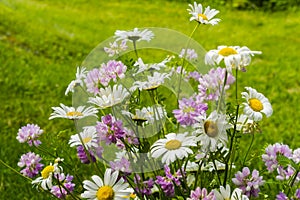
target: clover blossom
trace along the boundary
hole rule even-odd
[[[109,57],[114,57],[112,56],[117,55],[124,51],[126,51],[128,47],[126,44],[126,40],[123,40],[119,45],[117,42],[117,41],[112,42],[114,43],[109,43],[109,47],[104,47],[104,51],[108,54]]]
[[[280,154],[288,158],[290,158],[292,155],[292,150],[288,147],[290,146],[282,144],[276,143],[272,145],[268,145],[268,146],[265,150],[265,154],[262,155],[262,160],[264,161],[268,171],[271,172],[272,172],[279,167],[278,166],[277,155]]]
[[[224,81],[226,73],[225,72],[226,70],[222,68],[218,67],[216,69],[212,68],[208,73],[201,76],[198,80],[199,83],[198,88],[199,95],[203,97],[206,100],[211,101],[215,101],[219,99],[221,94],[222,88],[224,84]],[[230,85],[234,83],[235,82],[235,78],[231,74],[227,74],[227,79],[226,84],[224,88],[225,92],[228,88],[229,90]]]
[[[20,143],[25,143],[26,141],[29,145],[30,146],[34,145],[35,146],[39,146],[41,143],[41,141],[37,139],[41,134],[42,136],[43,131],[38,125],[32,124],[27,124],[27,125],[22,127],[18,130],[18,134],[16,138]]]
[[[248,167],[245,167],[241,170],[243,171],[239,171],[235,174],[235,178],[232,178],[232,182],[242,190],[244,194],[248,196],[249,198],[252,197],[258,197],[258,194],[260,191],[259,187],[263,185],[264,184],[263,177],[261,176],[259,176],[259,171],[258,171],[254,169],[252,172],[252,175]]]
[[[163,191],[166,196],[169,197],[174,197],[175,193],[175,188],[173,183],[172,180],[162,176],[156,176],[156,180],[155,183],[159,185]]]
[[[135,186],[135,191],[136,191],[143,197],[148,196],[152,194],[152,188],[153,188],[155,183],[153,179],[151,178],[145,181],[142,181],[140,176],[137,174],[135,174],[134,178],[134,182],[137,186],[136,188]]]
[[[206,188],[202,188],[202,189],[199,187],[195,188],[197,189],[191,191],[190,196],[190,197],[186,199],[189,200],[217,200],[215,195],[213,191],[212,190],[209,194]]]
[[[33,152],[29,152],[25,154],[24,154],[21,156],[19,161],[17,164],[20,168],[26,167],[20,171],[20,173],[27,177],[32,178],[34,177],[39,173],[43,166],[43,164],[39,162],[43,159],[41,157]]]
[[[193,96],[189,98],[183,98],[183,99],[178,101],[179,103],[179,109],[177,109],[173,110],[174,117],[177,119],[178,123],[179,123],[184,126],[188,126],[192,125],[197,122],[196,119],[198,117],[202,115],[205,115],[205,113],[208,108],[207,104],[205,103],[198,103]]]
[[[60,199],[65,199],[68,194],[72,192],[73,192],[75,185],[76,184],[72,183],[73,178],[74,177],[68,174],[66,175],[63,173],[60,174],[57,174],[55,177],[59,183],[60,184],[52,186],[50,192],[55,196]]]
[[[76,149],[77,149],[77,155],[81,162],[81,163],[85,164],[89,164],[91,162],[95,162],[96,160],[96,159],[92,150],[88,150],[89,155],[87,155],[83,146],[82,145],[78,145]]]
[[[179,55],[180,58],[184,58],[190,61],[196,60],[198,57],[198,56],[197,52],[193,49],[182,49]]]

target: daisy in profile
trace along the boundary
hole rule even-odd
[[[153,158],[157,158],[161,156],[162,156],[162,163],[169,165],[178,159],[182,159],[189,156],[188,155],[188,154],[192,154],[194,152],[188,147],[197,146],[197,142],[196,137],[192,136],[187,136],[189,132],[187,132],[179,134],[171,133],[165,136],[167,138],[157,140],[152,146],[151,149],[151,154]]]
[[[165,68],[166,67],[166,63],[167,63],[174,57],[168,57],[159,63],[155,63],[145,64],[141,58],[137,58],[139,59],[135,62],[134,67],[137,67],[137,72],[133,74],[133,76],[137,76],[136,75],[145,71],[151,71],[149,70],[157,71],[161,69],[161,68]]]
[[[135,81],[130,89],[130,91],[136,91],[134,90],[139,89],[140,91],[145,90],[152,90],[157,88],[165,82],[163,81],[167,78],[169,79],[171,74],[169,73],[163,73],[155,72],[154,71],[153,76],[147,76],[147,81]]]
[[[70,147],[82,145],[85,145],[87,147],[85,148],[98,147],[98,137],[95,126],[88,126],[83,128],[83,131],[78,134],[72,135],[69,141]],[[81,137],[81,139],[79,138]],[[82,141],[80,140],[82,139]],[[80,137],[79,136],[80,134]],[[82,143],[83,141],[83,144]]]
[[[218,114],[217,111],[213,111],[207,118],[202,116],[200,116],[195,120],[199,121],[192,126],[196,129],[193,133],[196,137],[197,136],[201,143],[202,149],[204,151],[211,151],[211,152],[215,151],[219,143],[222,143],[225,147],[228,140],[226,130],[229,126],[229,125],[226,120],[226,115],[222,114]]]
[[[234,189],[232,193],[231,194],[231,189],[229,185],[227,184],[225,189],[223,186],[220,186],[220,191],[219,191],[215,189],[213,191],[215,196],[217,200],[249,200],[249,198],[245,195],[242,194],[242,190],[238,188]]]
[[[203,24],[207,24],[216,25],[221,20],[213,17],[219,13],[219,11],[215,9],[210,9],[210,7],[209,6],[205,8],[204,13],[203,10],[202,4],[197,4],[195,1],[194,4],[195,5],[189,4],[190,9],[187,9],[192,16],[190,17],[190,21],[196,20],[194,21],[198,21],[196,22]]]
[[[31,182],[33,183],[31,184],[41,185],[41,187],[45,190],[51,189],[53,185],[52,182],[53,178],[55,173],[61,173],[63,171],[62,167],[58,166],[58,162],[53,163],[55,164],[50,163],[50,165],[46,166],[41,172],[41,177],[39,177]]]
[[[109,168],[105,170],[104,179],[103,181],[99,176],[95,175],[92,176],[92,181],[88,180],[83,181],[83,188],[85,189],[84,193],[81,194],[81,197],[86,199],[93,200],[120,200],[129,199],[129,197],[131,193],[128,189],[129,184],[124,182],[124,179],[118,179],[119,172],[117,171],[111,172],[113,171]]]
[[[56,118],[63,118],[70,119],[74,120],[79,119],[86,117],[91,116],[97,117],[96,113],[99,111],[95,108],[90,106],[90,107],[85,108],[85,106],[80,106],[77,108],[73,107],[69,107],[61,103],[60,106],[61,107],[52,107],[52,108],[54,112],[50,114],[49,120]]]
[[[127,97],[129,96],[129,92],[124,88],[123,89],[122,85],[114,85],[112,89],[111,85],[105,88],[100,88],[98,95],[95,97],[90,97],[88,102],[96,105],[99,106],[100,109],[103,109],[111,107],[120,103]]]
[[[72,92],[73,93],[76,86],[82,86],[84,85],[83,80],[84,79],[86,78],[86,74],[87,72],[85,67],[77,67],[76,78],[75,80],[71,81],[71,82],[68,86],[65,92],[65,96],[66,95],[70,92]]]
[[[237,69],[242,71],[246,71],[245,67],[249,65],[251,61],[251,56],[254,56],[254,54],[260,54],[263,52],[259,51],[253,51],[248,48],[249,47],[243,46],[244,47],[236,46],[226,46],[222,45],[224,46],[218,46],[217,49],[211,50],[206,53],[205,58],[205,63],[210,65],[219,64],[223,59],[227,70],[230,74],[232,71],[232,69]]]
[[[147,29],[141,30],[137,29],[139,28],[135,28],[131,31],[125,31],[117,30],[114,37],[116,38],[116,41],[122,40],[123,41],[129,41],[134,42],[142,41],[144,40],[149,42],[154,36],[153,32]]]
[[[272,115],[273,111],[272,107],[269,101],[263,94],[258,92],[254,89],[250,87],[245,87],[245,89],[249,92],[242,92],[242,98],[243,98],[248,102],[244,102],[243,104],[244,108],[244,114],[247,115],[250,120],[257,121],[261,121],[263,116],[263,113],[268,117]]]

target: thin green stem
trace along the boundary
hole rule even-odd
[[[177,98],[179,98],[181,90],[181,88],[182,76],[185,63],[186,53],[185,53],[182,59],[182,64],[180,72],[179,80],[179,84],[177,94]],[[191,33],[188,40],[186,46],[185,45],[185,50],[187,53],[187,49],[190,44],[190,42],[194,34],[198,27],[199,27],[200,23],[197,23],[197,24]]]
[[[0,158],[0,163],[4,164],[3,165],[11,170],[19,175],[23,177],[29,181],[32,182],[32,178],[31,180],[30,178],[25,176],[18,171],[16,170],[6,163],[1,159]]]
[[[245,156],[243,162],[243,166],[245,166],[246,160],[251,149],[254,141],[254,133],[252,133],[252,136],[250,144]]]

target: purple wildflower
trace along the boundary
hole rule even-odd
[[[125,134],[125,133],[122,122],[121,120],[118,120],[113,116],[109,114],[105,116],[102,116],[101,120],[103,120],[101,122],[97,122],[96,129],[99,135],[99,139],[102,141],[106,141],[107,146],[108,145],[112,143],[117,143],[117,139],[119,139],[124,138]]]
[[[37,175],[44,165],[39,162],[43,159],[38,155],[37,155],[33,152],[29,152],[27,153],[22,155],[17,165],[22,168],[25,167],[24,169],[20,171],[20,173],[27,177],[32,178]]]
[[[117,55],[121,52],[127,50],[128,46],[126,44],[126,40],[124,40],[119,44],[118,45],[117,41],[112,42],[114,43],[109,43],[109,46],[111,47],[104,47],[104,51],[108,54],[109,57],[111,57],[115,55]]]
[[[151,195],[152,193],[152,189],[154,186],[154,182],[152,178],[148,179],[150,180],[144,181],[142,182],[140,177],[137,173],[134,178],[134,183],[138,186],[135,189],[142,197]]]
[[[261,176],[259,176],[259,171],[255,170],[254,169],[251,176],[250,173],[251,173],[248,167],[244,167],[242,170],[242,172],[239,171],[235,174],[235,178],[232,179],[233,183],[239,187],[243,192],[243,193],[249,197],[257,197],[260,190],[259,187],[260,186],[264,184],[263,177]]]
[[[287,167],[280,166],[277,168],[278,176],[277,174],[276,179],[283,181],[284,180],[288,180],[295,175],[295,170],[292,166],[288,165]],[[298,183],[300,180],[300,174],[299,172],[295,178],[295,180],[294,184]]]
[[[97,133],[98,131],[100,141],[105,141],[107,145],[111,144],[112,143],[116,144],[121,150],[125,147],[122,141],[123,140],[124,140],[130,144],[138,144],[138,139],[137,139],[132,131],[127,129],[128,128],[123,127],[123,123],[121,120],[117,120],[114,116],[108,115],[104,116],[103,115],[101,119],[102,121],[101,122],[97,122],[96,129]]]
[[[194,96],[193,98],[193,96],[189,98],[184,98],[181,100],[179,100],[179,109],[172,110],[175,117],[180,124],[184,126],[189,126],[194,124],[195,122],[196,124],[196,118],[202,115],[204,115],[208,107],[206,103],[201,103],[196,101]]]
[[[292,157],[293,161],[297,164],[300,163],[300,148],[299,148],[295,150],[294,149]]]
[[[191,191],[190,198],[187,198],[187,200],[216,200],[216,198],[212,190],[209,194],[206,188],[200,189],[202,188],[198,187],[196,189]]]
[[[200,72],[194,71],[192,72],[190,72],[187,76],[188,79],[192,79],[191,78],[195,80],[196,81],[198,81],[201,76],[199,73]]]
[[[179,55],[180,58],[184,58],[191,61],[196,60],[198,57],[198,55],[194,49],[182,49]]]
[[[87,90],[89,92],[94,94],[95,95],[99,93],[100,81],[102,77],[100,70],[96,68],[93,69],[87,73],[85,80],[84,80],[86,84]]]
[[[115,82],[117,81],[117,78],[123,78],[125,77],[125,73],[127,69],[127,66],[125,65],[120,61],[111,60],[106,63],[108,64],[102,64],[100,70],[103,77],[105,77],[101,83],[105,86],[107,86],[111,79],[112,80]]]
[[[89,150],[89,154],[91,155],[87,156],[84,149],[84,147],[82,145],[78,145],[77,148],[77,154],[78,158],[82,161],[80,162],[84,164],[89,164],[91,161],[94,162],[96,161],[96,159],[94,155],[93,151]]]
[[[297,188],[295,195],[297,199],[300,199],[300,187],[298,190]]]
[[[199,93],[207,100],[212,100],[210,101],[218,100],[221,94],[222,89],[224,80],[225,79],[226,69],[219,67],[218,68],[214,68],[210,70],[207,74],[203,75],[198,79],[199,83],[198,88]],[[229,73],[227,75],[227,79],[226,84],[224,89],[226,90],[229,89],[230,84],[234,83],[235,79],[234,76]]]
[[[43,133],[43,131],[38,125],[32,124],[28,124],[25,126],[21,127],[18,131],[18,136],[16,138],[20,143],[24,143],[27,142],[31,147],[32,145],[39,146],[41,143],[41,141],[36,139]]]
[[[128,175],[129,174],[132,172],[130,165],[130,161],[124,157],[120,158],[122,159],[112,162],[114,161],[110,161],[110,165],[112,170],[115,171],[119,171],[123,172]]]
[[[178,171],[174,174],[171,173],[171,170],[169,166],[167,165],[165,165],[164,167],[164,171],[167,179],[168,178],[170,180],[172,180],[178,187],[181,184],[180,181],[181,178],[183,177],[180,170],[176,170]]]
[[[289,147],[288,145],[278,144],[280,143],[276,143],[273,145],[269,145],[265,151],[267,153],[262,155],[262,160],[264,161],[267,168],[269,172],[272,172],[275,171],[273,170],[278,168],[277,154],[280,154],[288,158],[290,158],[292,155],[292,151]]]
[[[173,197],[175,194],[175,190],[172,180],[169,179],[165,177],[161,176],[156,176],[156,180],[155,182],[160,185],[160,186],[167,197]]]
[[[60,174],[56,174],[54,177],[61,183],[58,185],[52,186],[50,192],[58,198],[61,199],[65,199],[66,195],[74,190],[75,185],[73,182],[72,184],[73,176],[68,175],[66,176],[62,173]],[[63,185],[60,185],[61,184]]]
[[[287,194],[285,194],[282,192],[281,192],[277,195],[276,196],[276,200],[288,200],[289,198],[285,195]]]

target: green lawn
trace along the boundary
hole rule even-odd
[[[48,121],[52,106],[58,106],[60,102],[71,106],[72,96],[64,96],[65,88],[74,77],[76,69],[95,46],[114,34],[115,30],[125,30],[137,27],[161,27],[173,29],[189,35],[195,26],[195,22],[189,22],[188,8],[187,4],[174,1],[106,1],[93,0],[89,1],[79,0],[66,1],[52,0],[0,0],[0,112],[1,118],[0,123],[1,145],[0,158],[9,165],[18,170],[17,163],[21,155],[29,150],[27,145],[18,143],[16,136],[19,128],[29,123],[39,124],[46,134],[45,139],[61,139],[68,138],[56,133],[64,129],[69,135],[74,128],[72,123],[61,120]],[[223,20],[216,26],[200,26],[194,37],[206,50],[213,49],[220,45],[232,45],[247,46],[253,50],[261,50],[263,54],[255,57],[247,73],[241,74],[240,92],[244,86],[250,86],[265,94],[271,102],[274,110],[273,115],[262,123],[262,134],[256,137],[255,149],[262,149],[264,144],[278,142],[290,144],[292,148],[298,147],[300,140],[300,114],[299,110],[300,82],[299,78],[300,20],[300,11],[288,12],[265,13],[257,11],[239,11],[221,7],[215,7],[221,11],[217,16]],[[0,199],[43,199],[32,187],[30,183],[0,164]]]

